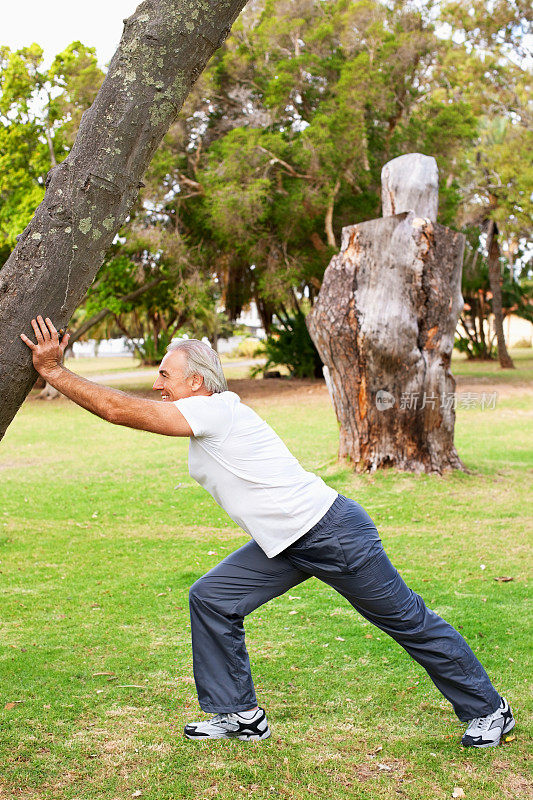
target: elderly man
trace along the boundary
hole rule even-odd
[[[264,710],[258,707],[244,637],[243,618],[256,608],[314,575],[336,589],[367,619],[399,643],[425,670],[461,720],[470,723],[462,739],[463,746],[492,747],[515,725],[509,703],[499,695],[468,644],[454,628],[425,606],[423,599],[407,586],[385,553],[374,522],[360,504],[337,493],[317,476],[303,469],[270,426],[228,389],[218,355],[207,345],[194,339],[171,345],[161,363],[153,388],[161,391],[163,402],[140,399],[78,377],[60,365],[69,334],[60,339],[52,321],[39,316],[31,322],[37,343],[20,334],[32,351],[34,367],[50,384],[79,405],[109,422],[164,435],[189,437],[189,472],[252,539],[196,582],[190,589],[190,605],[194,676],[201,709],[214,714],[211,719],[187,724],[183,733],[190,739],[235,738],[245,740],[264,740],[271,734]]]

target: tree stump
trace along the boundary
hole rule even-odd
[[[455,329],[462,305],[461,280],[465,236],[419,215],[417,209],[346,227],[342,231],[341,251],[330,262],[317,300],[307,319],[310,334],[328,370],[334,406],[340,425],[339,457],[350,457],[358,473],[393,466],[401,470],[439,474],[450,469],[465,469],[453,444],[455,417],[455,383],[450,368]],[[423,158],[430,168],[425,189],[418,168],[416,193],[404,183],[406,199],[417,197],[422,209],[436,214],[434,160],[416,154],[396,159],[384,167],[383,174],[390,176],[397,162],[403,159],[402,170],[407,177],[406,160],[412,158],[419,167]],[[392,200],[390,208],[406,207],[401,185],[385,180],[384,189]]]

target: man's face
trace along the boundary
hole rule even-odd
[[[205,390],[202,377],[198,375],[192,375],[188,377],[184,376],[186,359],[184,353],[177,351],[172,351],[165,355],[160,365],[157,378],[153,385],[153,389],[161,391],[161,400],[169,402],[199,394],[208,394]]]

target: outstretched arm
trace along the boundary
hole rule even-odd
[[[85,409],[111,423],[171,436],[192,436],[193,432],[183,415],[173,404],[133,397],[121,391],[100,385],[76,375],[61,365],[64,352],[68,344],[69,334],[65,334],[60,341],[57,331],[49,318],[44,319],[40,316],[31,321],[37,342],[33,342],[22,333],[21,338],[32,351],[33,363],[35,368],[44,379],[60,392]]]

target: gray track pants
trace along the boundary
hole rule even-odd
[[[325,515],[313,528],[276,557],[268,558],[254,540],[238,549],[196,582],[190,589],[190,603],[194,676],[201,708],[206,712],[225,713],[246,710],[257,705],[244,634],[243,618],[261,605],[313,576],[327,583],[345,597],[360,614],[394,639],[423,667],[442,694],[450,701],[458,718],[463,721],[492,713],[499,706],[500,696],[491,683],[484,669],[462,636],[449,624],[425,606],[422,597],[409,589],[386,555],[374,522],[358,502],[339,495]]]

